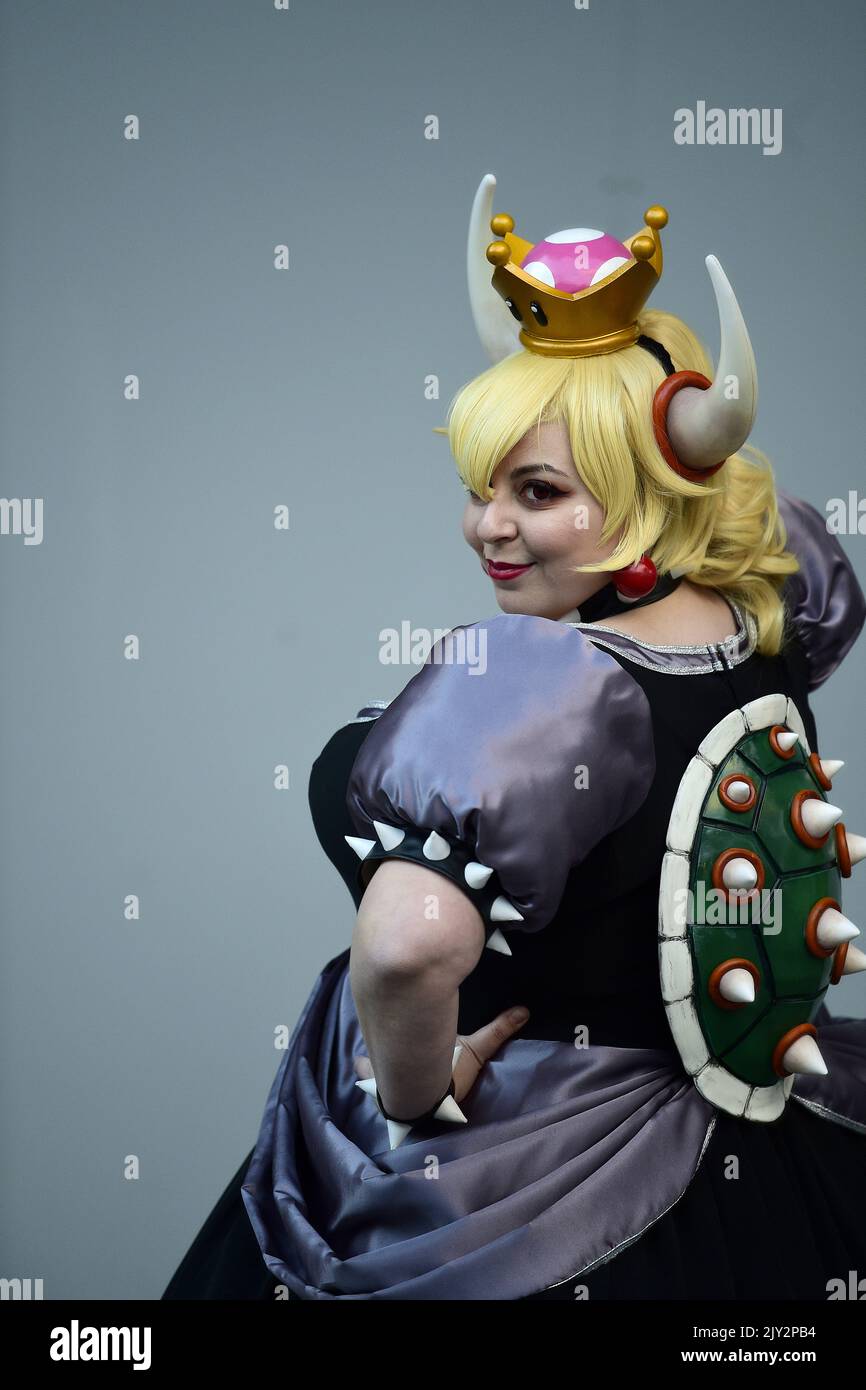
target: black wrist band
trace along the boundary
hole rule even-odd
[[[415,1125],[433,1119],[436,1111],[446,1098],[454,1095],[455,1085],[453,1075],[445,1094],[427,1111],[422,1114],[411,1119],[398,1117],[390,1114],[385,1110],[377,1086],[376,1091],[376,1100],[380,1111],[387,1120],[396,1121],[397,1123]]]

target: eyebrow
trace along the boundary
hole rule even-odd
[[[549,464],[541,462],[523,465],[516,468],[511,472],[510,477],[514,479],[540,470],[553,473],[564,478],[568,479],[570,475]]]

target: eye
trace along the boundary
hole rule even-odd
[[[530,305],[530,309],[535,319],[540,326],[547,326],[548,320],[546,315],[543,309],[537,301],[532,301]]]
[[[465,484],[462,484],[464,491],[467,495],[468,500],[477,503],[481,503],[484,501]]]
[[[511,298],[506,298],[504,301],[513,316],[517,321],[522,323],[522,315],[520,310]]]
[[[521,490],[520,495],[533,506],[543,504],[563,495],[562,491],[549,483],[541,480],[528,480]],[[528,489],[538,490],[541,495],[533,497],[528,496]]]

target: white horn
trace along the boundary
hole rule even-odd
[[[667,416],[667,433],[677,458],[687,467],[697,469],[707,468],[736,453],[749,436],[757,406],[757,378],[755,361],[745,322],[730,284],[717,258],[710,254],[705,261],[715,294],[720,324],[720,345],[718,365],[713,383],[710,388],[684,387],[671,398]]]
[[[482,179],[475,196],[470,217],[467,253],[467,270],[470,305],[479,339],[492,364],[497,363],[522,347],[518,337],[520,326],[492,285],[493,267],[486,257],[486,249],[495,238],[490,229],[496,180],[494,175],[488,173]]]

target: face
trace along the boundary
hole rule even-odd
[[[557,619],[578,606],[609,581],[606,573],[573,573],[573,566],[607,559],[620,539],[621,531],[602,543],[600,537],[604,516],[601,505],[584,484],[575,467],[565,423],[553,421],[527,433],[499,463],[491,480],[493,499],[488,502],[470,493],[463,516],[463,533],[492,582],[498,604],[504,611]]]

